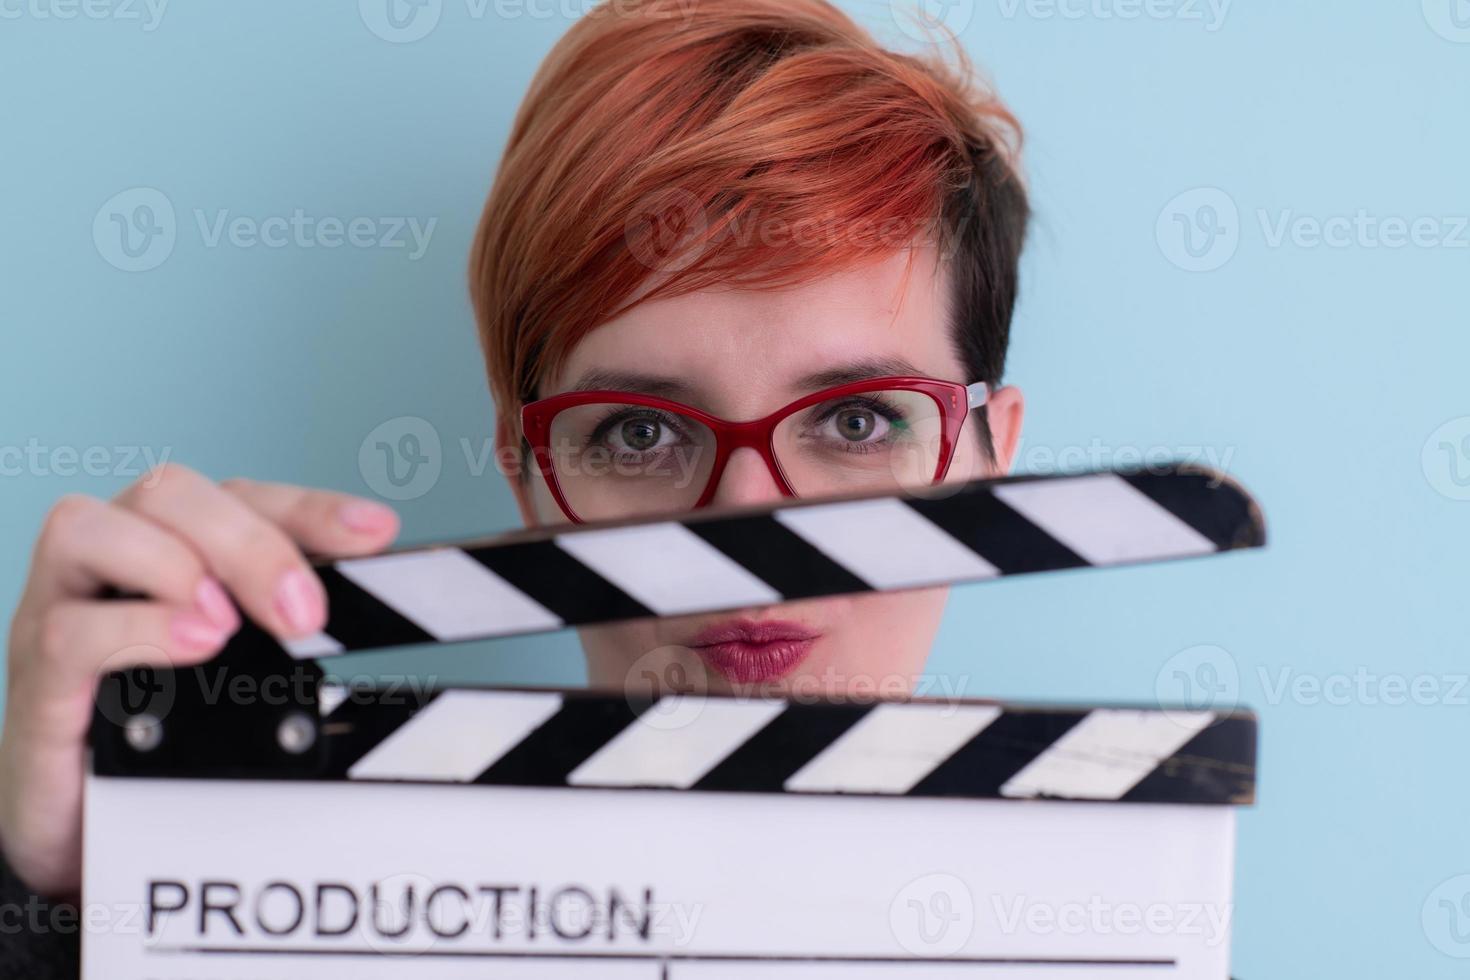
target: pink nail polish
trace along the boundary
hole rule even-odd
[[[229,633],[197,612],[187,611],[176,615],[172,622],[171,631],[174,639],[185,648],[198,652],[212,651],[222,646]]]
[[[339,518],[344,525],[354,531],[362,533],[374,533],[383,531],[396,524],[396,514],[391,508],[371,501],[363,500],[353,500],[345,503],[339,508]]]
[[[223,587],[214,578],[206,577],[201,579],[195,590],[196,604],[208,620],[225,631],[232,633],[240,626],[239,616]]]
[[[325,603],[318,584],[305,571],[291,570],[282,577],[275,594],[275,607],[291,631],[296,634],[312,633],[320,629],[325,617]]]

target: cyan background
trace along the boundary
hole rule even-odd
[[[1465,284],[1470,265],[1466,163],[1470,156],[1470,4],[1240,0],[1222,9],[1192,0],[955,1],[949,20],[1025,122],[1036,213],[1009,375],[1030,394],[1025,459],[1038,468],[1054,453],[1211,452],[1264,500],[1273,532],[1270,551],[1206,563],[995,584],[955,594],[931,670],[969,694],[1022,698],[1148,700],[1211,693],[1181,686],[1176,670],[1262,712],[1261,804],[1241,817],[1235,971],[1243,977],[1444,977],[1464,975],[1469,918],[1439,904],[1466,895],[1470,858],[1465,584],[1470,459]],[[399,505],[410,541],[493,530],[515,521],[499,478],[468,463],[492,428],[463,282],[466,250],[512,114],[536,64],[582,6],[569,0],[432,0],[415,27],[434,27],[418,41],[391,41],[382,1],[168,4],[157,21],[142,3],[6,0],[0,4],[0,360],[0,464],[0,609],[18,598],[31,540],[50,501],[71,490],[109,496],[126,483],[124,446],[167,453],[216,477],[243,474],[371,493],[381,474],[358,450],[378,424],[410,415],[428,421],[441,439],[441,475],[429,490]],[[406,248],[208,247],[194,215],[290,216],[297,207],[312,217],[437,219],[427,251],[415,261]],[[577,652],[566,638],[423,656],[425,673],[544,681],[579,677]],[[176,211],[176,239],[155,269],[128,273],[111,213],[133,214],[137,188],[156,189]],[[1428,219],[1417,245],[1369,247],[1393,226],[1354,232],[1345,247],[1271,239],[1281,216],[1354,217]],[[1282,676],[1337,685],[1360,670],[1420,683],[1420,705],[1378,681],[1333,688],[1332,698],[1279,692]],[[884,36],[905,42],[888,5],[870,0],[853,11]],[[25,446],[92,452],[93,475],[70,475],[66,451],[17,460]],[[1193,223],[1198,245],[1215,245],[1197,260],[1184,249],[1176,214]]]

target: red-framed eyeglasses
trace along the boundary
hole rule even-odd
[[[523,406],[522,429],[553,497],[570,520],[580,522],[689,510],[709,504],[733,451],[746,447],[758,452],[785,496],[812,496],[924,486],[942,481],[949,468],[968,412],[985,404],[990,391],[984,381],[969,385],[919,377],[883,377],[846,384],[804,396],[762,419],[733,423],[676,401],[616,391],[581,391],[555,395]]]

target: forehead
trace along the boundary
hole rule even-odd
[[[792,391],[798,380],[835,365],[880,360],[906,360],[924,374],[958,381],[961,365],[950,338],[947,279],[933,249],[925,248],[896,253],[796,286],[779,289],[712,289],[644,302],[591,332],[574,348],[557,377],[540,394],[569,390],[594,372],[661,375],[679,378],[717,407],[746,407],[764,398]]]

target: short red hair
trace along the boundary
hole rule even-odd
[[[474,241],[470,267],[471,292],[496,407],[518,433],[517,411],[587,332],[643,299],[724,284],[776,286],[811,280],[861,259],[905,247],[917,233],[952,242],[974,267],[957,285],[961,304],[968,292],[982,309],[963,309],[959,318],[990,322],[986,335],[958,339],[979,380],[998,381],[1015,293],[1015,272],[1026,220],[1025,195],[1010,162],[1020,134],[1014,117],[978,84],[956,44],[954,64],[889,52],[839,10],[822,0],[611,0],[588,13],[558,42],[536,75],[516,119]]]

